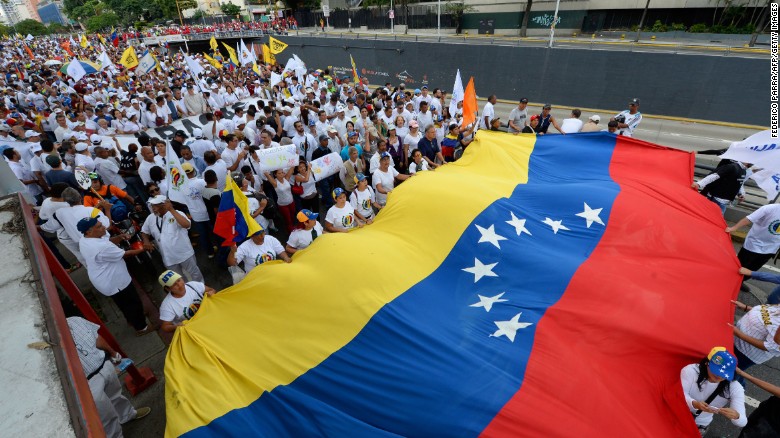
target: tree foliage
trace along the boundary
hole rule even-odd
[[[27,19],[19,22],[15,24],[16,32],[21,34],[25,36],[29,34],[34,36],[45,35],[49,33],[45,25],[35,20],[31,19]]]
[[[225,15],[231,16],[235,16],[240,14],[241,10],[242,9],[238,6],[234,4],[230,3],[225,3],[220,6],[220,7],[222,11]]]
[[[47,24],[47,29],[49,34],[60,34],[65,33],[68,31],[68,27],[65,26],[59,23],[54,22]]]
[[[107,30],[113,27],[115,27],[120,23],[120,19],[118,15],[112,12],[108,12],[95,16],[91,17],[87,20],[85,24],[87,31],[92,32],[96,32],[102,29]]]

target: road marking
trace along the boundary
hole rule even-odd
[[[759,407],[760,401],[749,396],[745,395],[744,400],[745,404],[746,404],[754,408],[755,408]]]
[[[769,270],[780,273],[780,269],[774,266],[767,264],[762,267],[768,269],[770,269]]]

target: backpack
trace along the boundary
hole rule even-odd
[[[111,193],[111,186],[110,184],[106,186],[106,195],[102,198],[112,204],[111,211],[111,218],[113,222],[120,222],[127,219],[129,212],[128,208],[124,201],[118,198]],[[97,195],[91,191],[85,192],[85,196],[89,196],[94,198],[99,199]]]

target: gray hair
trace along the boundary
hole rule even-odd
[[[69,187],[63,191],[61,196],[64,202],[67,202],[70,206],[80,205],[82,201],[82,198],[78,191],[71,187]]]
[[[350,156],[353,152],[358,153],[358,151],[356,147],[354,146],[350,146],[348,149],[348,154],[350,154]]]
[[[430,124],[426,125],[423,132],[427,132],[430,129],[435,129],[435,126],[433,124]]]

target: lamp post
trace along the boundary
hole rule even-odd
[[[553,20],[551,24],[550,40],[549,41],[548,48],[552,48],[556,23],[558,19],[558,14],[559,10],[560,0],[557,0]]]

